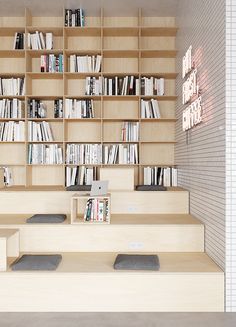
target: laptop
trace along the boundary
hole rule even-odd
[[[92,181],[91,191],[90,192],[90,196],[98,196],[107,195],[108,187],[108,181]]]

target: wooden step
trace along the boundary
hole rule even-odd
[[[111,212],[114,214],[121,214],[126,213],[133,214],[137,213],[150,214],[189,214],[189,192],[180,188],[171,188],[166,191],[152,192],[129,191],[111,192]],[[60,213],[70,214],[70,202],[71,198],[74,193],[85,193],[83,192],[55,191],[43,190],[39,191],[37,188],[34,190],[22,190],[14,191],[14,189],[9,188],[7,192],[0,192],[0,209],[1,214],[50,213],[55,213],[55,210]]]
[[[61,263],[56,272],[41,272],[14,272],[10,270],[1,273],[0,284],[1,293],[0,302],[0,311],[8,312],[13,311],[18,312],[22,311],[35,312],[43,311],[48,312],[83,312],[87,311],[96,312],[207,312],[224,312],[224,274],[218,266],[204,253],[158,253],[160,261],[160,272],[134,271],[114,271],[113,264],[117,253],[64,253]],[[14,260],[10,258],[9,263]]]
[[[113,214],[111,217],[111,225],[69,225],[70,217],[62,224],[26,224],[26,219],[32,215],[0,215],[0,227],[5,227],[9,226],[20,229],[20,247],[21,251],[46,252],[54,251],[65,252],[75,252],[79,251],[90,252],[116,252],[120,251],[133,252],[141,251],[182,252],[204,252],[204,225],[198,220],[192,216],[187,214],[158,214]]]
[[[6,271],[7,269],[7,258],[12,256],[17,257],[19,256],[19,230],[17,229],[2,229],[1,227],[0,232],[0,271]]]

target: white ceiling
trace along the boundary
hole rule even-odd
[[[61,8],[65,7],[70,8],[84,8],[88,15],[99,15],[99,9],[103,6],[105,15],[124,16],[135,15],[137,12],[137,8],[142,8],[145,15],[152,16],[175,16],[179,0],[0,0],[0,16],[20,16],[24,15],[24,9],[25,7],[29,8],[34,16],[57,16],[62,14]]]

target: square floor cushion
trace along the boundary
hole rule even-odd
[[[160,267],[159,259],[157,255],[147,255],[127,254],[118,254],[116,258],[114,265],[114,269],[119,270],[149,270],[158,271]]]
[[[36,214],[26,220],[27,223],[32,223],[30,224],[37,223],[35,224],[44,223],[61,223],[65,221],[66,217],[66,215],[64,214]]]
[[[62,259],[61,255],[55,254],[57,255],[24,255],[15,261],[11,266],[12,270],[15,271],[20,271],[31,270],[29,271],[36,270],[40,270],[49,271],[56,270]]]

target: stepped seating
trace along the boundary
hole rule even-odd
[[[9,265],[16,259],[14,257],[8,258],[8,270],[1,273],[0,284],[1,291],[0,304],[0,311],[46,311],[55,312],[59,311],[72,312],[77,311],[112,312],[116,311],[157,312],[185,312],[224,311],[224,273],[204,252],[204,226],[199,220],[188,214],[188,192],[177,190],[173,191],[148,193],[144,192],[129,192],[129,201],[124,202],[124,206],[118,205],[121,198],[125,199],[124,193],[118,192],[112,193],[112,213],[110,225],[71,225],[69,214],[66,221],[61,224],[25,224],[25,220],[32,215],[29,211],[24,214],[0,214],[0,229],[18,229],[20,233],[20,253],[61,253],[63,258],[61,263],[56,271],[44,272],[12,272]],[[114,271],[113,264],[117,253],[151,253],[159,255],[161,268],[159,272],[135,271]],[[45,195],[41,198],[41,207],[46,213],[50,202]],[[26,202],[29,195],[31,199],[37,195],[26,192],[22,204],[21,211],[27,208]],[[61,194],[55,193],[52,202],[61,198]],[[145,193],[145,199],[141,202],[140,193]],[[156,202],[149,206],[147,200],[151,201],[155,198]],[[175,206],[177,213],[173,213]],[[61,213],[69,213],[65,210]]]

